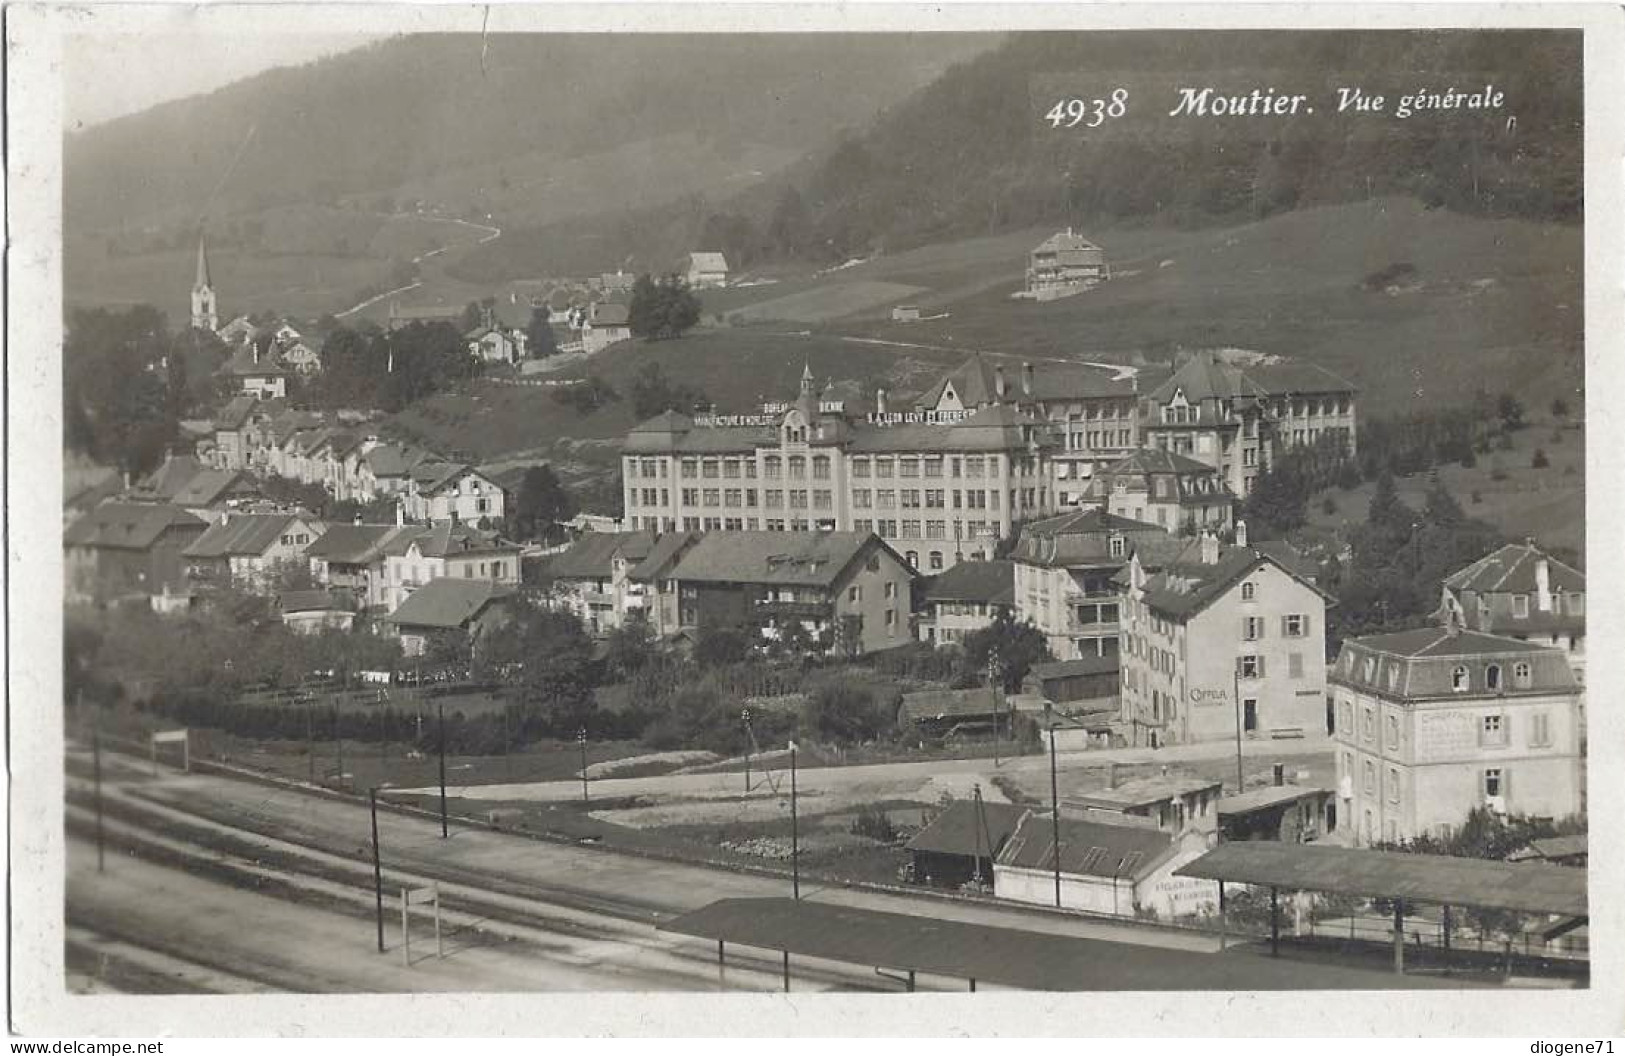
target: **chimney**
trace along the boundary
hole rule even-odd
[[[997,401],[1001,402],[1006,398],[1007,386],[1004,370],[1002,365],[995,368],[995,392]]]
[[[1033,392],[1034,368],[1030,362],[1024,362],[1022,372],[1022,387],[1023,395],[1030,399]]]
[[[1237,520],[1235,526],[1235,545],[1244,548],[1248,546],[1248,536],[1246,522],[1243,520]]]
[[[886,388],[882,387],[877,389],[876,396],[876,413],[883,415],[887,413],[887,393]]]
[[[1537,611],[1548,612],[1552,610],[1552,594],[1550,585],[1549,562],[1545,554],[1539,554],[1535,568]]]
[[[1284,764],[1276,763],[1273,767],[1273,786],[1280,787],[1285,785],[1285,771]]]
[[[1204,530],[1200,538],[1200,562],[1205,565],[1212,565],[1217,563],[1219,559],[1219,540],[1209,531]]]

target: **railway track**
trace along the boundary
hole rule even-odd
[[[448,954],[494,949],[504,956],[635,977],[641,990],[778,989],[781,967],[777,957],[738,950],[721,976],[706,947],[655,933],[655,925],[671,914],[644,903],[475,870],[406,852],[386,856],[385,892],[437,884],[444,901],[442,920]],[[154,795],[155,787],[103,781],[102,830],[113,869],[124,855],[206,882],[349,919],[361,934],[377,912],[369,848],[364,842],[340,842],[330,833],[304,833],[271,810],[243,815],[208,800]],[[251,948],[210,950],[159,934],[74,896],[71,884],[68,908],[70,966],[99,980],[112,988],[188,992],[273,990],[308,992],[324,990],[302,966],[255,959]],[[70,838],[87,850],[96,828],[92,785],[72,767],[68,779],[66,821]],[[890,983],[853,970],[802,965],[795,973],[799,989],[892,990]],[[399,924],[392,911],[386,918],[392,940],[398,938]],[[116,764],[111,769],[129,774],[134,769]]]

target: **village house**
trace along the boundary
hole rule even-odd
[[[914,574],[906,560],[872,532],[779,533],[775,532],[711,531],[681,558],[671,575],[679,591],[679,623],[683,630],[741,626],[759,628],[763,641],[779,640],[798,627],[821,651],[855,655],[893,647],[910,641],[910,593]]]
[[[469,353],[488,363],[515,363],[525,358],[528,339],[524,331],[519,329],[512,329],[499,325],[484,325],[468,333],[465,337]]]
[[[657,537],[644,557],[625,572],[626,589],[623,607],[629,618],[642,611],[656,635],[663,638],[677,634],[681,630],[677,582],[671,575],[680,560],[701,538],[700,532],[669,532]]]
[[[1214,469],[1228,490],[1238,496],[1250,494],[1259,473],[1273,466],[1278,455],[1293,447],[1313,445],[1324,436],[1333,436],[1350,457],[1356,451],[1356,386],[1317,365],[1275,357],[1256,356],[1246,363],[1232,362],[1208,351],[1188,357],[1167,380],[1148,394],[1142,402],[1142,431],[1145,446],[1187,457]]]
[[[967,635],[990,626],[1003,615],[1014,613],[1013,563],[1005,559],[986,561],[963,561],[931,579],[924,589],[923,611],[917,622],[916,635],[922,641],[940,646],[960,645]]]
[[[548,572],[552,579],[553,603],[577,615],[594,635],[606,634],[621,627],[630,611],[646,612],[655,589],[647,580],[631,578],[631,574],[655,549],[655,537],[650,531],[629,532],[587,532],[549,563]]]
[[[206,522],[178,507],[161,503],[106,501],[85,511],[64,532],[67,602],[106,604],[132,599],[146,600],[167,593],[183,593],[187,590],[186,561],[182,553],[207,530]]]
[[[1059,902],[1063,908],[1122,917],[1151,917],[1164,920],[1208,914],[1217,907],[1218,891],[1215,882],[1174,876],[1174,871],[1210,850],[1209,842],[1196,832],[1177,835],[1140,825],[1107,823],[1061,816],[1057,846],[1055,821],[1046,814],[1029,813],[1006,842],[994,865],[994,888],[999,898],[1036,905],[1055,906],[1057,865],[1059,859]]]
[[[1173,557],[1184,544],[1160,526],[1110,514],[1094,507],[1025,524],[1013,553],[1013,595],[1016,618],[1041,630],[1052,654],[1064,661],[1084,657],[1116,657],[1119,647],[1120,586],[1113,580],[1136,554],[1145,568],[1156,569]]]
[[[214,418],[214,460],[218,468],[229,469],[243,469],[249,466],[249,444],[247,434],[250,420],[259,401],[253,396],[239,395],[229,400]]]
[[[192,585],[238,586],[256,590],[267,585],[280,571],[306,566],[305,551],[321,532],[320,523],[303,516],[288,514],[223,514],[183,551]]]
[[[910,872],[914,882],[931,886],[955,888],[978,881],[991,890],[995,881],[993,863],[1009,838],[1031,813],[1029,808],[1013,804],[955,799],[942,810],[904,846],[910,857]]]
[[[517,587],[521,581],[521,548],[500,539],[497,535],[460,523],[442,520],[429,525],[410,525],[390,535],[382,544],[385,556],[381,603],[386,611],[392,611],[414,592],[429,583],[442,578],[485,581],[507,587]]]
[[[1505,545],[1445,579],[1438,617],[1470,630],[1504,636],[1563,649],[1578,682],[1585,684],[1585,575],[1537,548],[1532,539],[1520,544]]]
[[[684,273],[688,285],[696,289],[726,286],[729,275],[729,269],[724,255],[719,252],[694,252],[689,255]]]
[[[1140,824],[1175,836],[1191,832],[1204,836],[1210,844],[1216,839],[1219,821],[1217,806],[1222,794],[1222,782],[1209,778],[1168,774],[1165,767],[1163,774],[1062,795],[1063,814],[1075,814],[1087,819],[1119,824]]]
[[[483,520],[495,524],[504,518],[505,496],[501,487],[469,465],[432,459],[414,464],[408,472],[410,483],[404,498],[405,515],[412,520],[430,522],[448,520],[478,524]]]
[[[1022,686],[1022,696],[1040,700],[1057,714],[1070,717],[1089,717],[1092,728],[1105,729],[1117,721],[1120,711],[1120,665],[1115,649],[1110,655],[1088,655],[1078,659],[1038,663],[1030,667]]]
[[[207,520],[211,515],[249,505],[262,497],[262,489],[253,476],[240,470],[204,468],[192,476],[168,501]]]
[[[242,395],[260,399],[280,399],[286,397],[289,371],[282,366],[275,348],[262,349],[260,340],[254,339],[239,347],[220,370],[229,377]]]
[[[388,592],[387,560],[393,543],[413,538],[421,532],[421,526],[357,524],[339,524],[331,526],[305,550],[314,578],[333,595],[350,600],[350,608],[388,611],[390,596]]]
[[[902,694],[897,711],[897,725],[906,734],[938,737],[971,735],[977,737],[1012,736],[1011,709],[1001,688],[993,685],[960,689],[931,689]]]
[[[1582,786],[1579,717],[1580,688],[1562,650],[1451,625],[1345,640],[1331,673],[1339,812],[1357,847],[1445,833],[1463,823],[1474,808],[1559,819],[1582,810]]]
[[[282,592],[278,597],[278,612],[283,625],[298,634],[315,634],[330,630],[347,631],[354,625],[355,613],[342,599],[325,590],[294,590]]]
[[[1302,559],[1284,544],[1247,545],[1244,524],[1233,547],[1204,532],[1153,576],[1134,558],[1126,571],[1128,590],[1120,606],[1123,721],[1130,724],[1133,743],[1154,746],[1236,738],[1238,721],[1246,738],[1313,737],[1326,730],[1325,610],[1329,599],[1315,584]]]
[[[395,630],[406,657],[424,656],[432,639],[439,635],[452,635],[466,641],[472,649],[478,649],[480,640],[512,619],[511,609],[516,593],[512,586],[489,581],[442,578],[429,581],[406,598],[389,615],[388,622]]]
[[[1225,531],[1233,524],[1236,497],[1213,468],[1188,457],[1163,450],[1152,449],[1136,451],[1096,471],[1091,497],[1114,515],[1152,523],[1176,533],[1191,535],[1200,530]]]
[[[625,304],[609,302],[597,302],[587,311],[579,329],[583,351],[591,355],[617,342],[629,340],[632,336],[629,324],[629,309]]]
[[[1325,836],[1336,829],[1336,806],[1334,790],[1312,785],[1303,786],[1285,783],[1282,764],[1276,764],[1274,784],[1223,797],[1217,803],[1222,842],[1253,841],[1312,842]]]
[[[1037,300],[1050,300],[1069,295],[1109,280],[1110,272],[1103,249],[1069,229],[1050,236],[1030,251],[1026,277],[1026,293]]]

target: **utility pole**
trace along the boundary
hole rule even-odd
[[[793,897],[799,901],[799,843],[797,789],[797,748],[793,741],[789,743],[791,780],[792,847]]]
[[[100,719],[99,714],[93,732],[93,772],[95,792],[95,824],[98,872],[105,872],[104,858],[103,809],[101,786],[101,760],[99,734]]]
[[[578,730],[577,740],[580,752],[581,766],[580,772],[582,789],[582,802],[587,805],[590,801],[588,787],[587,760],[587,732],[584,726]]]
[[[337,769],[336,780],[341,787],[344,780],[343,735],[340,708],[336,697],[334,703],[334,722],[335,738],[337,746]]]
[[[741,717],[746,733],[745,756],[745,792],[749,793],[751,789],[750,773],[751,749],[753,738],[751,727],[751,711],[746,707],[741,709]]]
[[[1003,695],[998,684],[998,677],[999,664],[996,650],[989,650],[987,674],[990,692],[993,696],[994,712],[994,765],[997,769],[1001,762],[999,758],[1001,731],[1000,723],[1003,701]]]
[[[1050,762],[1052,793],[1052,834],[1054,858],[1054,890],[1056,907],[1060,908],[1062,904],[1061,863],[1061,842],[1059,822],[1058,791],[1055,724],[1050,709],[1046,707],[1050,739]]]
[[[1245,792],[1242,750],[1243,728],[1243,708],[1240,695],[1239,680],[1239,659],[1236,669],[1233,673],[1233,691],[1235,698],[1236,720],[1236,753],[1237,775],[1237,795]]]
[[[383,892],[377,814],[377,789],[372,787],[370,794],[372,848],[375,882],[377,941],[378,953],[385,952],[384,925]]]
[[[314,738],[313,734],[315,697],[313,695],[308,697],[306,701],[307,723],[307,783],[313,786],[316,782],[316,774],[314,754]]]
[[[444,716],[444,703],[438,704],[438,761],[442,839],[449,837],[446,786],[446,765],[445,758],[446,740]]]

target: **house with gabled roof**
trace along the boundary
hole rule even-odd
[[[1210,533],[1203,533],[1154,574],[1133,556],[1124,574],[1127,588],[1119,613],[1123,683],[1122,721],[1129,726],[1132,743],[1155,746],[1237,738],[1238,732],[1247,739],[1320,738],[1327,734],[1325,639],[1326,607],[1334,601],[1315,584],[1304,563],[1283,546],[1247,546],[1244,527],[1235,546],[1223,544]]]
[[[682,557],[671,574],[679,592],[679,621],[684,630],[742,626],[759,629],[764,641],[780,640],[798,629],[825,651],[853,655],[904,645],[914,637],[909,626],[914,571],[906,559],[873,533],[828,531],[812,533],[712,531]]]
[[[552,580],[552,603],[576,614],[594,635],[606,634],[622,626],[631,610],[645,612],[651,589],[648,580],[631,578],[631,574],[655,550],[656,540],[651,531],[629,532],[585,532],[567,549],[552,559],[548,566],[548,573]]]
[[[321,533],[322,525],[307,516],[291,514],[223,514],[183,551],[191,582],[198,586],[237,585],[251,590],[264,588],[281,569],[306,565],[305,552]]]
[[[496,524],[504,518],[505,496],[502,488],[487,476],[468,464],[427,458],[413,465],[408,472],[409,484],[405,499],[406,514],[409,519],[421,521],[455,520],[476,525],[484,519]]]
[[[325,587],[352,599],[357,608],[388,611],[389,605],[387,560],[397,540],[414,537],[420,530],[420,526],[357,524],[337,524],[328,528],[306,550],[313,577]]]
[[[256,337],[238,348],[221,369],[221,373],[230,377],[242,395],[263,399],[284,398],[287,394],[287,383],[290,372],[281,364],[278,351],[271,342],[263,342],[267,347],[261,348],[262,341]]]
[[[421,463],[436,459],[431,452],[412,444],[397,442],[383,442],[367,450],[364,456],[378,495],[400,495],[411,491],[412,470]]]
[[[206,519],[213,514],[238,508],[261,497],[262,489],[253,476],[241,470],[205,468],[193,475],[170,499],[172,503]]]
[[[1529,538],[1520,544],[1506,544],[1444,579],[1438,617],[1468,629],[1505,636],[1563,649],[1578,681],[1585,683],[1586,582],[1584,573],[1544,553]]]
[[[1049,300],[1075,293],[1110,279],[1110,270],[1102,248],[1068,228],[1052,235],[1030,251],[1026,279],[1026,292],[1036,300]]]
[[[629,310],[626,304],[604,301],[593,304],[588,310],[580,328],[580,336],[583,351],[589,354],[602,350],[612,344],[630,339],[632,335],[629,323]]]
[[[383,543],[385,558],[382,597],[384,608],[392,610],[423,585],[441,578],[485,581],[516,588],[521,581],[521,548],[503,540],[497,535],[466,524],[445,520],[426,525],[405,525]]]
[[[622,607],[629,618],[641,610],[658,636],[665,637],[677,634],[681,629],[679,617],[677,581],[671,576],[680,560],[703,536],[697,532],[668,532],[657,536],[643,558],[630,565],[625,574],[625,595]],[[635,551],[629,550],[624,558],[628,560]]]
[[[1356,385],[1315,363],[1253,354],[1244,358],[1207,351],[1189,355],[1167,380],[1143,397],[1141,426],[1145,445],[1182,455],[1213,467],[1237,497],[1249,494],[1259,474],[1274,465],[1277,455],[1291,448],[1314,445],[1324,437],[1334,438],[1352,458],[1356,449]]]
[[[1057,859],[1061,907],[1123,917],[1152,917],[1165,920],[1206,914],[1217,908],[1217,883],[1174,876],[1175,870],[1211,849],[1207,838],[1192,830],[1177,836],[1148,826],[1076,819],[1063,813],[1058,823],[1046,812],[1028,814],[1008,838],[994,863],[995,891],[998,897],[1036,905],[1056,905]]]
[[[426,583],[401,602],[386,618],[400,639],[404,655],[409,657],[423,656],[432,637],[441,634],[462,635],[476,649],[483,638],[510,618],[512,604],[518,595],[513,587],[488,581],[441,578]]]
[[[721,287],[726,285],[729,277],[729,267],[723,253],[702,251],[690,253],[687,259],[684,275],[689,286],[694,288]]]
[[[1010,560],[966,560],[929,579],[923,586],[922,611],[916,625],[916,634],[921,641],[941,646],[961,645],[967,635],[992,625],[1001,615],[1015,612],[1014,567]]]
[[[174,505],[153,502],[104,501],[86,511],[65,529],[66,597],[70,603],[112,603],[133,598],[147,599],[167,593],[184,593],[188,585],[184,552],[208,527],[203,520]]]
[[[483,362],[514,363],[525,358],[528,339],[524,330],[495,324],[479,326],[463,336],[470,354],[480,358]]]
[[[1092,487],[1093,499],[1117,516],[1155,524],[1175,533],[1191,534],[1198,530],[1224,531],[1232,525],[1237,498],[1217,471],[1205,463],[1166,450],[1145,449],[1134,452],[1096,471]]]

